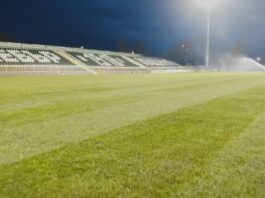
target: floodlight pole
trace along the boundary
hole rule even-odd
[[[206,48],[206,52],[205,63],[207,68],[209,68],[210,51],[210,34],[211,18],[211,10],[209,6],[207,9],[207,39]]]

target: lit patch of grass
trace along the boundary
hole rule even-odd
[[[143,75],[87,76],[47,77],[7,78],[0,78],[0,164],[8,164],[18,161],[56,149],[68,144],[75,144],[79,142],[135,123],[144,120],[172,112],[217,98],[240,92],[257,86],[265,84],[264,74],[212,73],[189,73],[183,74]]]
[[[251,197],[255,194],[253,186],[261,186],[263,178],[259,176],[264,167],[264,138],[264,133],[258,133],[265,130],[264,125],[259,125],[258,131],[254,126],[249,133],[249,128],[258,117],[265,112],[265,87],[261,86],[251,90],[220,98],[190,107],[184,108],[172,113],[163,115],[147,120],[139,121],[135,124],[117,129],[106,134],[88,139],[80,143],[68,145],[53,151],[12,164],[0,166],[0,192],[3,196],[18,197],[33,197],[37,196],[46,197],[120,197],[161,197],[176,196],[197,197],[201,196],[220,197],[228,197],[234,195],[241,197]],[[236,181],[240,181],[241,186],[249,190],[245,190],[237,186]],[[245,140],[251,137],[253,132],[255,137],[251,139],[251,144]],[[233,145],[235,141],[243,150]],[[249,173],[252,173],[252,177],[249,181]]]
[[[211,162],[203,173],[198,176],[196,176],[189,181],[189,185],[183,184],[184,188],[179,192],[175,193],[174,196],[191,197],[195,194],[199,197],[211,197],[215,196],[232,197],[265,197],[265,113],[256,119],[241,135],[228,143],[221,150],[215,159]]]

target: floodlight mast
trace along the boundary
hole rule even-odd
[[[211,13],[210,6],[208,6],[207,9],[207,37],[206,48],[206,52],[205,63],[207,68],[209,68],[210,54],[210,34],[211,18]]]
[[[213,7],[214,7],[217,0],[195,0],[198,6],[203,7],[205,10],[206,8],[207,16],[207,29],[206,34],[207,32],[206,39],[206,48],[205,61],[205,65],[208,69],[209,68],[210,60],[210,43],[211,27],[211,12]]]

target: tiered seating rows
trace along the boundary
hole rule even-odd
[[[69,65],[73,65],[71,62],[52,51],[48,50],[24,49],[10,49],[0,48],[0,65],[57,65],[61,65],[65,66]]]
[[[67,52],[71,55],[76,58],[80,61],[84,63],[89,66],[111,67],[137,67],[139,66],[135,64],[126,59],[127,58],[121,55],[112,55],[100,54],[90,53],[84,52],[86,53],[71,52]]]
[[[178,67],[181,66],[171,61],[166,60],[161,58],[157,58],[149,57],[140,56],[138,57],[130,57],[133,59],[143,65],[147,67]]]
[[[138,55],[114,53],[109,54],[105,53],[96,53],[85,50],[80,52],[74,51],[68,51],[68,50],[63,53],[55,51],[49,48],[45,49],[40,49],[34,48],[34,49],[19,47],[16,48],[0,46],[0,66],[29,66],[33,65],[36,66],[40,65],[47,66],[73,66],[75,65],[80,66],[77,62],[73,61],[71,57],[73,57],[85,65],[92,67],[121,67],[133,67],[137,68],[142,67],[152,68],[153,67],[157,68],[159,67],[163,68],[170,67],[179,67],[179,65],[173,62],[160,58],[146,57]],[[68,58],[67,54],[71,55]],[[62,52],[65,50],[60,49]],[[64,54],[66,53],[66,57]]]
[[[97,54],[91,53],[84,52],[86,53],[72,52],[67,52],[71,55],[76,58],[80,61],[89,66],[93,66],[112,67],[137,67],[141,66],[148,67],[178,67],[179,65],[171,61],[159,58],[155,58],[140,56],[133,56],[127,55],[128,56],[116,55]]]

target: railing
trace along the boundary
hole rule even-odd
[[[123,56],[124,55],[129,56],[127,55],[134,56],[139,56],[139,54],[128,53],[120,52],[104,51],[87,49],[79,48],[68,47],[58,46],[45,45],[35,44],[26,44],[18,43],[4,42],[0,42],[0,47],[9,48],[24,48],[31,49],[48,50],[59,50],[75,52],[86,52],[103,54],[110,55],[119,55]]]

